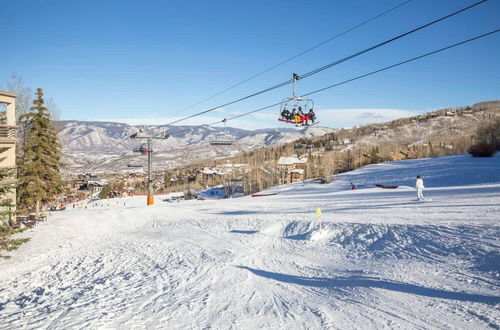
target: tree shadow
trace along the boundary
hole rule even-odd
[[[297,240],[307,240],[310,235],[311,235],[312,231],[307,231],[307,232],[299,234],[291,235],[283,237],[284,239]]]
[[[229,233],[245,234],[249,235],[254,234],[259,232],[256,230],[232,230],[228,232],[231,232]]]
[[[471,294],[463,292],[455,292],[438,289],[429,288],[413,284],[389,281],[377,278],[358,276],[330,278],[312,277],[306,277],[277,273],[252,268],[245,266],[236,266],[236,267],[247,270],[256,275],[281,282],[294,284],[304,286],[334,289],[335,288],[379,288],[399,292],[423,296],[426,297],[462,301],[484,303],[494,305],[500,303],[500,296],[492,296],[477,294]]]
[[[239,215],[252,214],[261,213],[263,212],[248,210],[238,210],[234,211],[225,211],[210,213],[212,214],[229,215]]]
[[[474,268],[480,271],[491,272],[497,271],[500,267],[500,253],[496,251],[490,251],[484,255],[477,258],[476,260],[477,266]]]

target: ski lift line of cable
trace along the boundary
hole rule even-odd
[[[384,67],[380,69],[372,71],[367,73],[320,89],[301,95],[302,97],[318,93],[335,87],[379,73],[414,61],[445,51],[458,46],[463,45],[468,43],[500,32],[500,28],[488,32],[457,43],[452,44],[442,48],[417,56],[404,61],[399,62],[389,66]],[[281,102],[273,104],[254,110],[235,116],[218,121],[210,124],[198,125],[197,127],[207,126],[211,126],[224,121],[226,122],[232,120],[246,116],[267,109],[274,107],[281,104]],[[192,128],[183,130],[170,133],[170,135],[178,134],[178,133],[191,130],[196,128]],[[112,163],[104,166],[105,169],[109,167]],[[120,142],[123,143],[128,137]]]
[[[450,14],[435,20],[426,24],[404,33],[385,41],[375,45],[366,49],[344,58],[328,64],[304,74],[300,76],[301,79],[306,78],[312,75],[316,74],[329,68],[342,63],[353,58],[363,54],[387,44],[392,42],[418,31],[449,18],[474,7],[489,0],[483,0],[469,6],[454,12]]]
[[[239,86],[253,79],[293,60],[336,39],[337,39],[359,28],[391,12],[407,4],[414,0],[407,0],[391,8],[368,19],[332,37],[309,48],[304,50],[293,56],[285,60],[239,82],[229,87],[206,98],[194,104],[189,106],[174,114],[173,116],[180,114],[187,110],[203,103],[234,88]],[[230,104],[226,104],[210,110],[206,112],[212,111],[220,107],[226,106]],[[177,122],[173,122],[166,125],[172,124]],[[237,102],[244,99],[240,99],[235,102]],[[251,95],[252,97],[257,95]],[[277,88],[282,86],[275,87]]]
[[[196,125],[192,127],[181,130],[176,131],[169,133],[172,136],[182,133],[191,131],[200,127],[210,127],[217,124],[222,123],[223,123],[225,119],[226,123],[227,121],[235,119],[251,114],[251,113],[260,111],[271,108],[277,106],[281,104],[281,102],[277,102],[277,103],[272,104],[256,110],[252,110],[251,112],[227,118],[213,122],[208,124]]]
[[[323,66],[302,75],[298,75],[299,79],[303,79],[342,63],[361,55],[395,41],[430,26],[461,13],[490,0],[482,0],[473,4],[454,12],[435,20],[392,38],[363,50]],[[259,95],[284,86],[294,82],[293,78],[265,89],[235,100],[185,117],[166,124],[166,125],[170,125],[184,121],[218,109]]]
[[[489,0],[482,0],[480,1],[440,18],[407,32],[399,35],[383,42],[368,48],[364,50],[331,63],[300,76],[297,78],[302,79],[318,73],[339,64],[375,49],[413,33],[449,18],[485,2]],[[171,125],[215,110],[244,100],[284,86],[289,84],[295,82],[295,79],[291,79],[263,90],[216,107],[211,108],[186,117],[168,123],[165,125]]]
[[[315,94],[347,83],[391,69],[395,67],[415,61],[431,55],[433,55],[447,50],[476,40],[492,35],[496,33],[500,32],[500,28],[477,36],[454,44],[423,54],[419,56],[411,58],[407,60],[388,66],[382,68],[347,80],[310,92],[300,95],[303,97]],[[232,117],[225,119],[228,121],[243,117],[260,111],[274,107],[281,104],[281,102],[254,110]]]
[[[496,33],[500,32],[500,28],[495,30],[491,31],[466,40],[462,41],[416,57],[370,72],[323,88],[310,92],[300,95],[303,97],[315,94],[325,90],[333,88],[362,78],[376,74],[407,63],[415,61],[428,56],[433,55],[458,46],[483,38]],[[240,118],[258,112],[281,105],[281,101],[273,104],[235,116],[227,118],[225,118],[226,122],[232,120]],[[199,127],[209,127],[222,122],[224,120],[220,120],[209,124],[204,124],[189,128],[169,133],[172,135],[179,134],[185,132],[191,131]]]
[[[129,136],[128,136],[120,140],[114,144],[105,148],[101,153],[106,153],[114,149],[125,142],[128,138],[129,140]]]
[[[128,138],[128,137],[124,139],[105,149],[102,153],[106,153],[108,152],[116,149],[125,142]],[[99,164],[94,164],[94,166],[92,166],[91,165],[90,170],[96,167],[97,166],[99,166]]]
[[[345,81],[328,86],[302,95],[303,96],[307,96],[318,93],[322,91],[360,79],[377,73],[391,69],[395,67],[415,61],[434,54],[439,53],[444,51],[467,43],[489,36],[494,34],[500,32],[500,28],[477,36],[454,44],[444,47],[434,51],[430,52],[424,54],[392,65],[370,72]]]
[[[185,111],[197,106],[220,95],[241,85],[264,74],[273,70],[283,65],[324,45],[349,33],[379,18],[407,4],[414,0],[407,0],[393,7],[370,18],[364,21],[317,44],[309,48],[302,51],[297,54],[282,61],[266,69],[243,80],[220,91],[208,97],[201,100],[194,104],[188,106],[176,113],[172,115],[174,116],[179,115]]]
[[[111,151],[115,149],[129,139],[130,137],[127,136],[127,137],[119,141],[111,146],[106,148],[103,153]],[[90,166],[88,170],[91,171],[96,169],[97,167],[101,165],[101,164],[96,163],[92,166]],[[126,154],[123,154],[119,156],[122,156]],[[104,165],[105,167],[107,166],[105,165]]]
[[[215,110],[244,100],[254,97],[267,92],[287,85],[291,83],[293,81],[290,80],[283,82],[273,86],[238,99],[206,110],[197,113],[165,124],[166,125],[172,125],[179,122],[187,120]]]
[[[116,165],[116,161],[114,160],[112,160],[106,164],[102,165],[103,164],[98,164],[94,165],[94,167],[89,168],[89,171],[99,170],[100,171],[105,171]],[[127,154],[121,154],[117,156],[117,160],[118,159],[126,155]],[[129,164],[130,163],[127,163],[127,167],[130,167]]]

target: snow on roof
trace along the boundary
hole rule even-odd
[[[304,174],[304,169],[295,169],[293,170],[292,170],[288,173],[293,173]]]
[[[263,172],[267,174],[271,174],[270,175],[272,174],[270,170],[263,167],[259,167],[259,169]]]
[[[299,164],[303,164],[307,163],[307,157],[306,157],[299,159],[298,157],[292,156],[290,157],[280,157],[280,159],[278,161],[278,165],[288,165]]]
[[[222,165],[225,167],[229,167],[236,168],[245,166],[247,164],[226,164]]]
[[[204,167],[200,172],[204,174],[211,174],[220,175],[224,174],[222,170],[218,168],[210,168]]]
[[[101,180],[88,180],[87,184],[88,183],[90,185],[103,186],[108,185],[108,184],[107,180],[103,179],[99,179]]]

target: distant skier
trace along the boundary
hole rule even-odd
[[[424,200],[423,191],[424,187],[425,189],[422,177],[419,175],[418,174],[416,181],[415,188],[417,191],[417,199],[420,200]]]
[[[356,188],[356,186],[351,182],[350,181],[351,189],[351,190],[355,190]]]

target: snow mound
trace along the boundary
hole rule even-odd
[[[319,229],[314,231],[313,231],[308,235],[308,239],[311,241],[317,241],[326,240],[332,236],[332,234],[330,231],[323,229]]]

